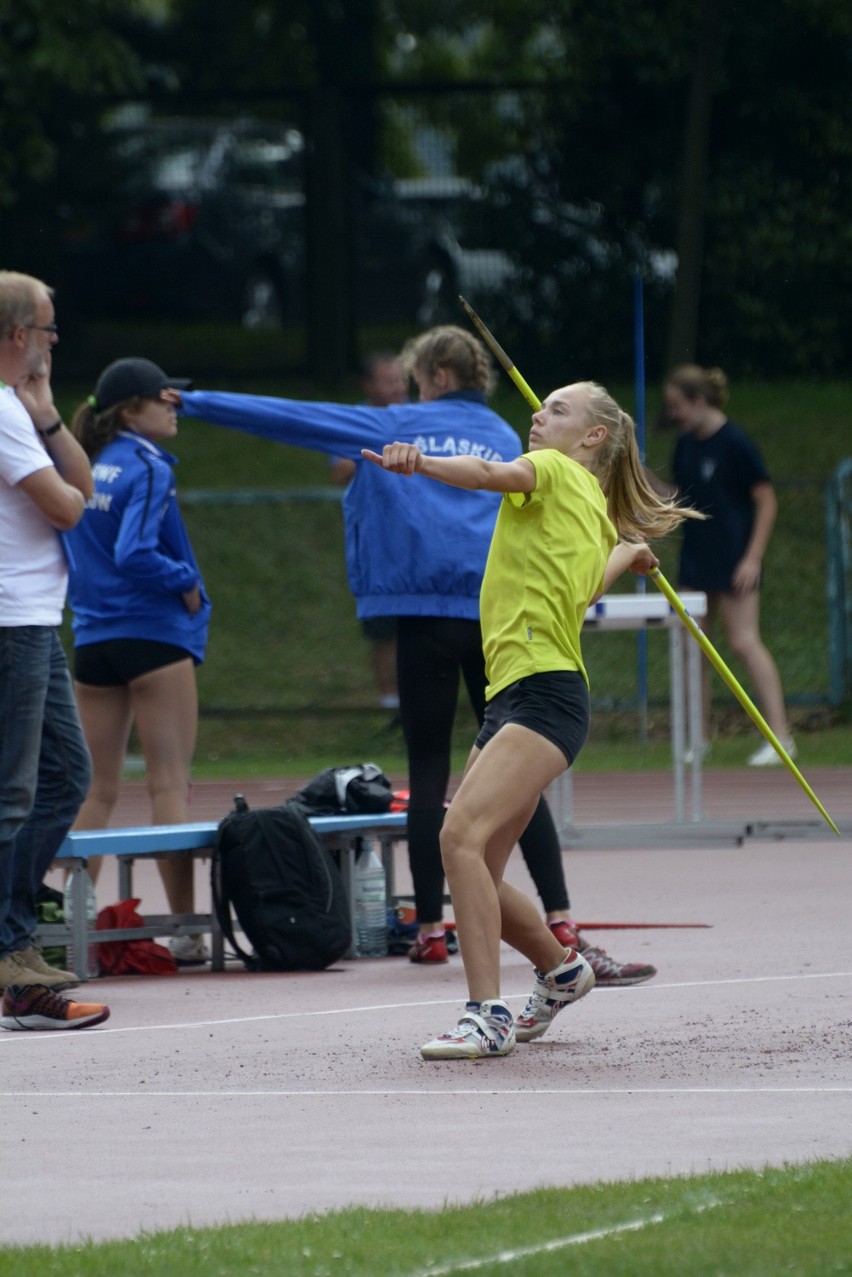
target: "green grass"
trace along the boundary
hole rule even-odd
[[[331,715],[300,720],[297,725],[279,718],[202,719],[193,773],[196,779],[291,777],[309,776],[328,766],[357,761],[375,761],[392,777],[405,777],[407,765],[401,732],[388,724],[388,715],[367,712],[351,717]],[[598,713],[593,718],[591,734],[574,768],[574,774],[665,770],[672,765],[667,713],[651,715],[644,739],[636,715]],[[824,715],[808,712],[792,715],[800,765],[806,775],[810,768],[848,766],[852,753],[852,724],[842,721],[826,722]],[[759,741],[756,729],[744,730],[739,709],[721,718],[704,770],[741,768]],[[453,773],[461,773],[475,734],[473,716],[462,709],[456,723],[453,748]]]
[[[345,574],[341,510],[336,500],[234,505],[223,498],[233,490],[327,488],[327,463],[323,454],[290,448],[186,419],[173,448],[181,460],[178,477],[182,495],[201,488],[220,491],[222,504],[185,504],[185,517],[215,605],[207,660],[198,673],[203,717],[196,760],[197,775],[233,771],[311,772],[318,765],[375,755],[389,770],[402,752],[398,733],[386,733],[387,716],[377,712],[367,642],[363,639]],[[830,684],[823,488],[841,459],[850,453],[849,422],[852,417],[852,382],[783,382],[744,382],[735,386],[729,409],[762,446],[779,491],[780,515],[767,558],[762,606],[763,634],[778,664],[804,759],[843,762],[851,756],[843,715],[828,707]],[[611,767],[646,765],[651,757],[667,764],[665,710],[668,703],[668,645],[664,634],[647,636],[647,696],[655,726],[648,752],[641,747],[630,717],[639,699],[637,635],[622,633],[590,635],[583,644],[591,678],[596,728],[582,764],[597,767],[593,752],[599,728],[605,733],[604,751]],[[271,359],[268,374],[218,379],[230,388],[313,398],[358,398],[355,384],[334,389],[275,373]],[[737,765],[748,751],[754,729],[719,682],[713,704],[724,737],[713,763]],[[530,414],[520,395],[503,379],[493,405],[525,435]],[[204,332],[185,334],[183,349],[163,357],[167,367],[191,373],[204,345]],[[674,438],[648,425],[648,459],[657,471],[667,474]],[[676,575],[677,537],[658,547],[666,576]],[[473,721],[461,714],[455,743],[462,759],[471,739]],[[748,689],[747,679],[720,636],[713,636],[721,655]],[[67,412],[88,388],[67,386],[60,402]],[[648,423],[655,423],[660,395],[652,389],[647,404]],[[632,387],[611,387],[628,408],[633,402]],[[147,332],[137,349],[147,349],[156,338]]]
[[[284,1222],[243,1224],[214,1229],[177,1229],[122,1242],[53,1247],[0,1248],[3,1277],[158,1277],[166,1271],[173,1277],[283,1277],[406,1277],[474,1269],[485,1277],[508,1272],[536,1277],[647,1277],[776,1277],[783,1273],[812,1277],[852,1272],[852,1160],[780,1168],[544,1190],[436,1212],[353,1209]]]

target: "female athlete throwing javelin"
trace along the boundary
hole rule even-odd
[[[645,481],[632,420],[599,384],[581,381],[552,392],[532,417],[529,452],[510,462],[494,462],[472,456],[428,457],[413,443],[388,443],[380,454],[364,448],[363,458],[399,474],[433,479],[461,489],[487,489],[503,495],[482,585],[480,607],[488,686],[486,715],[442,827],[441,849],[468,987],[468,1002],[457,1026],[420,1048],[426,1060],[501,1056],[544,1033],[559,1010],[592,990],[595,973],[579,953],[562,947],[527,896],[502,880],[507,859],[548,784],[576,759],[589,731],[589,695],[579,633],[588,604],[607,590],[622,572],[646,573],[659,562],[643,538],[661,536],[695,513],[657,495]],[[534,963],[536,984],[524,1010],[516,1020],[500,994],[499,946],[501,938]]]

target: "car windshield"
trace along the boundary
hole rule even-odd
[[[113,154],[119,168],[121,187],[130,194],[141,195],[156,192],[174,194],[224,179],[244,186],[279,191],[300,191],[302,186],[300,159],[302,148],[302,135],[295,129],[271,126],[263,130],[177,128],[151,129],[130,132],[116,138]]]
[[[175,191],[197,183],[200,177],[204,161],[210,147],[209,139],[189,135],[163,134],[147,131],[125,135],[117,141],[114,152],[115,158],[126,180],[126,189],[140,193],[149,192],[153,189]]]

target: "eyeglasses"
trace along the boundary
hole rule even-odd
[[[22,326],[28,329],[32,329],[42,331],[51,335],[58,335],[58,327],[56,323],[53,323],[45,325],[27,324]]]

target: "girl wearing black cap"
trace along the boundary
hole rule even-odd
[[[171,379],[155,364],[143,359],[120,359],[100,375],[93,395],[76,411],[71,427],[92,462],[95,491],[70,541],[69,599],[73,615],[75,692],[93,763],[93,781],[74,828],[105,828],[116,802],[130,730],[134,721],[145,761],[154,825],[187,822],[190,768],[196,740],[198,711],[195,667],[205,657],[210,605],[176,499],[175,460],[161,445],[177,433],[175,406],[179,390],[191,385],[186,379]],[[158,861],[172,913],[194,913],[193,873],[191,861]],[[175,938],[171,948],[179,962],[205,961],[207,955],[200,935]]]

